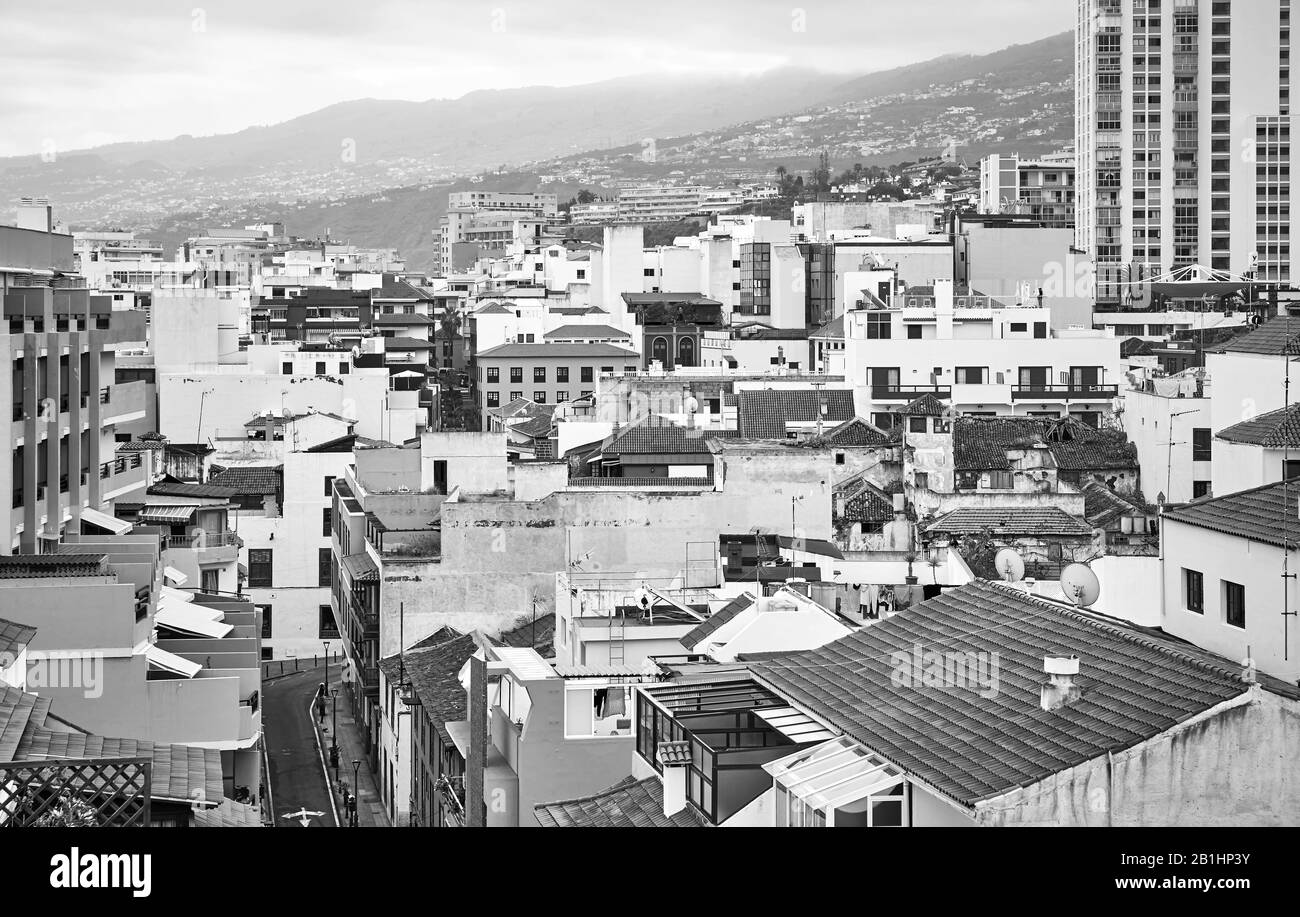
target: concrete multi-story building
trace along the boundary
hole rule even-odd
[[[597,390],[597,380],[602,376],[638,372],[642,357],[633,349],[605,343],[556,343],[544,342],[503,344],[481,352],[476,356],[477,374],[475,381],[478,406],[482,413],[517,400],[528,399],[540,404],[557,404],[590,395]]]
[[[244,786],[256,799],[261,783],[261,741],[259,628],[255,609],[241,597],[207,593],[168,585],[177,579],[164,534],[138,528],[127,535],[69,536],[39,556],[6,556],[0,564],[0,605],[37,631],[28,648],[26,689],[56,702],[64,716],[86,730],[159,743],[180,743],[219,751],[227,796]]]
[[[0,227],[0,288],[6,325],[0,328],[0,353],[7,368],[0,375],[0,402],[12,405],[11,419],[3,425],[0,440],[12,457],[0,467],[0,554],[37,552],[44,542],[57,542],[63,531],[80,532],[83,521],[112,531],[112,501],[144,489],[147,475],[137,455],[119,461],[115,453],[116,427],[145,417],[145,383],[135,382],[119,385],[114,382],[115,343],[145,340],[144,314],[134,311],[114,311],[110,297],[92,295],[81,278],[73,274],[73,238],[55,230],[48,203],[20,207],[17,227]]]
[[[1034,306],[1019,307],[983,296],[953,297],[951,281],[941,281],[920,293],[914,290],[896,298],[891,308],[856,309],[845,314],[844,375],[854,384],[858,414],[881,426],[893,424],[891,411],[927,393],[948,401],[959,413],[1046,416],[1074,415],[1095,427],[1113,408],[1121,375],[1119,343],[1110,332],[1084,328],[1053,329],[1050,309]]]
[[[517,240],[528,239],[539,241],[544,227],[555,220],[557,215],[557,197],[553,193],[482,191],[478,192],[454,192],[448,195],[448,212],[441,218],[438,230],[441,272],[444,277],[469,268],[478,258],[495,253],[505,253]]]
[[[1291,1],[1173,0],[1133,3],[1122,0],[1078,0],[1075,55],[1077,184],[1076,245],[1096,260],[1099,303],[1121,303],[1132,280],[1195,264],[1240,275],[1253,272],[1263,282],[1288,283],[1293,277],[1291,177],[1297,152],[1290,135]]]
[[[620,189],[618,200],[618,221],[631,222],[643,223],[676,221],[701,211],[702,187],[694,185],[644,185]]]
[[[979,212],[986,214],[1012,214],[1029,216],[1047,226],[1072,228],[1074,223],[1075,189],[1075,168],[1072,154],[1049,155],[1038,159],[1022,159],[1018,154],[1006,155],[992,154],[980,160],[980,183]]]

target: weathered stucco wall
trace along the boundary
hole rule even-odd
[[[1282,826],[1300,823],[1300,769],[1294,764],[1300,751],[1300,703],[1257,689],[1247,702],[1220,709],[1217,713],[1166,732],[1130,750],[1115,754],[1111,763],[1100,757],[1042,782],[977,805],[979,823],[994,826]]]

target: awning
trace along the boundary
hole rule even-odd
[[[770,707],[772,708],[757,709],[753,712],[778,732],[797,743],[820,741],[832,738],[834,734],[812,718],[792,707]]]
[[[156,625],[187,635],[211,638],[224,638],[233,630],[233,626],[211,619],[205,609],[161,598],[155,620]]]
[[[81,510],[81,518],[83,522],[87,522],[112,534],[119,535],[127,533],[133,528],[134,524],[88,507]]]
[[[198,508],[200,504],[169,504],[167,505],[146,505],[141,511],[141,519],[152,522],[180,523],[187,522]]]
[[[164,566],[164,579],[172,586],[184,586],[188,579],[187,575],[173,567],[169,566]]]
[[[178,589],[172,587],[164,584],[161,589],[161,595],[167,599],[185,603],[189,603],[193,601],[193,593]],[[169,570],[173,568],[165,568]]]
[[[352,582],[378,579],[378,568],[368,554],[362,552],[355,554],[349,555],[341,559],[341,564]]]
[[[902,771],[846,737],[841,737],[763,765],[778,785],[813,808],[826,811],[884,793],[902,783],[905,779]]]
[[[145,654],[150,666],[187,678],[192,678],[203,668],[200,664],[192,662],[180,656],[151,644],[145,649]]]

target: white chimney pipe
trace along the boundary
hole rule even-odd
[[[1043,710],[1052,711],[1067,705],[1078,699],[1082,690],[1074,683],[1074,677],[1078,675],[1080,666],[1078,656],[1049,655],[1044,658],[1043,670],[1049,677],[1049,682],[1041,687],[1040,705]]]
[[[670,817],[683,809],[687,805],[686,783],[687,767],[683,765],[669,766],[665,765],[662,772],[663,802],[663,810],[665,817]]]

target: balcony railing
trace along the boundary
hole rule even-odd
[[[99,390],[99,400],[101,404],[109,404],[111,397],[111,387],[104,387]]]
[[[443,803],[447,819],[455,826],[463,826],[465,819],[464,792],[464,778],[459,776],[447,777],[439,777],[435,785],[437,791]]]
[[[1112,399],[1118,397],[1118,385],[1089,384],[1067,385],[1030,384],[1012,386],[1012,396],[1013,400],[1102,400]]]
[[[197,533],[198,541],[197,547],[201,549],[206,548],[229,547],[243,547],[243,541],[236,533],[228,531],[216,532],[201,531]]]
[[[951,386],[939,385],[915,386],[887,385],[871,385],[872,399],[876,401],[911,401],[926,394],[933,394],[940,398],[946,398],[951,397]]]

